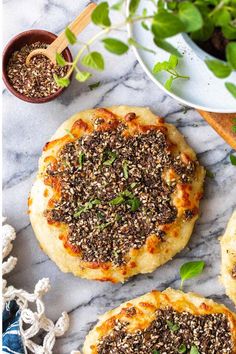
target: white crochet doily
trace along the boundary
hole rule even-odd
[[[52,354],[56,338],[63,335],[69,326],[69,318],[66,312],[63,312],[61,316],[55,324],[45,315],[45,306],[42,299],[45,294],[50,290],[50,283],[48,278],[43,278],[36,283],[33,294],[21,289],[16,289],[13,285],[8,285],[6,280],[3,278],[2,291],[2,303],[4,308],[6,303],[10,302],[12,300],[16,301],[21,311],[20,322],[20,330],[26,354],[28,351],[37,354]],[[10,253],[13,247],[12,242],[16,236],[15,230],[12,226],[5,224],[2,228],[2,259],[6,258]],[[3,262],[2,269],[3,277],[14,269],[17,262],[17,258],[9,255],[8,259]],[[44,337],[42,345],[36,344],[33,339],[43,329],[46,333]],[[29,307],[30,303],[34,303],[36,306],[36,310],[34,313]]]

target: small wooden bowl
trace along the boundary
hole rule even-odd
[[[38,41],[44,43],[51,44],[57,37],[56,35],[50,32],[43,30],[29,30],[21,33],[12,38],[9,42],[4,49],[3,53],[2,64],[2,70],[3,80],[6,86],[10,92],[18,98],[24,101],[31,103],[45,103],[50,101],[56,98],[61,95],[65,88],[59,88],[58,91],[48,96],[40,98],[31,98],[24,95],[15,90],[11,84],[8,78],[7,73],[7,66],[12,53],[16,51],[21,49],[24,45],[28,44],[32,44]],[[66,61],[70,62],[74,61],[72,55],[67,47],[62,53],[62,54]]]

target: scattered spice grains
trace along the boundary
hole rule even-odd
[[[188,312],[179,313],[169,308],[156,310],[156,318],[146,329],[142,330],[141,329],[131,333],[128,332],[129,323],[117,320],[113,330],[106,336],[100,339],[98,346],[98,354],[155,354],[153,353],[167,354],[190,353],[192,347],[198,348],[198,352],[202,354],[233,354],[232,342],[229,322],[224,314],[193,315]]]
[[[49,96],[57,92],[59,88],[54,79],[53,75],[55,74],[59,77],[64,77],[68,70],[67,66],[62,67],[55,65],[46,57],[42,55],[38,55],[32,58],[28,67],[26,64],[26,59],[30,52],[35,49],[42,48],[47,48],[47,44],[39,42],[35,42],[35,43],[28,45],[23,46],[20,50],[14,52],[10,58],[8,63],[7,70],[7,75],[11,84],[15,90],[27,97],[34,98],[41,98]]]
[[[80,252],[83,260],[91,262],[111,262],[115,265],[125,264],[127,260],[127,254],[131,248],[138,249],[142,247],[150,234],[156,234],[163,243],[166,234],[161,230],[160,225],[173,223],[177,216],[177,212],[171,201],[176,181],[168,184],[162,177],[163,171],[170,166],[176,171],[177,178],[184,183],[190,183],[195,174],[196,161],[190,161],[185,165],[179,155],[175,156],[170,152],[167,138],[161,130],[151,130],[145,133],[129,137],[123,135],[124,126],[119,125],[117,129],[106,131],[96,131],[67,144],[62,148],[58,157],[56,167],[49,165],[46,175],[47,180],[57,180],[61,186],[61,197],[59,201],[55,202],[53,208],[49,208],[45,213],[49,223],[60,222],[68,224],[69,228],[68,242],[75,252]]]

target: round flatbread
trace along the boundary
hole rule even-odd
[[[195,154],[175,127],[152,113],[147,108],[120,106],[119,107],[99,108],[81,112],[64,122],[52,138],[45,146],[39,162],[39,171],[29,199],[29,212],[33,228],[42,248],[63,272],[71,272],[81,277],[106,281],[121,282],[134,274],[151,272],[156,268],[169,260],[187,244],[199,213],[199,204],[202,194],[202,188],[205,172],[198,162]]]
[[[224,234],[221,239],[221,252],[222,256],[221,275],[222,273],[221,279],[226,289],[226,293],[232,301],[236,304],[236,209],[228,223],[227,227]]]
[[[168,288],[164,292],[154,291],[120,305],[119,307],[104,314],[100,319],[98,323],[89,333],[86,338],[83,349],[83,354],[108,354],[112,353],[116,354],[120,353],[125,354],[135,353],[142,354],[175,354],[180,353],[193,354],[236,354],[236,315],[222,305],[193,293],[186,293]]]

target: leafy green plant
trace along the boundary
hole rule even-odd
[[[63,66],[68,65],[69,69],[67,75],[62,78],[55,77],[55,81],[59,86],[64,87],[69,85],[69,78],[74,69],[76,72],[76,79],[81,82],[84,82],[92,76],[91,70],[101,71],[105,69],[105,61],[103,55],[99,52],[91,50],[91,46],[97,41],[101,42],[106,50],[113,54],[122,55],[128,51],[130,46],[134,46],[150,52],[155,53],[152,49],[144,47],[133,38],[128,38],[126,43],[110,35],[111,32],[123,27],[129,23],[139,22],[144,29],[151,32],[155,45],[160,48],[171,54],[169,61],[155,64],[152,72],[157,73],[164,70],[171,75],[164,86],[170,91],[173,81],[179,78],[187,79],[187,77],[181,75],[176,71],[176,67],[182,55],[173,45],[168,42],[168,38],[173,36],[182,32],[188,33],[195,42],[199,43],[209,40],[214,34],[216,30],[219,31],[227,43],[225,47],[225,62],[215,59],[213,60],[207,59],[206,64],[211,71],[219,78],[227,78],[236,68],[236,0],[186,0],[182,1],[170,0],[161,0],[153,1],[153,11],[150,13],[144,8],[142,15],[137,15],[137,11],[141,0],[129,0],[129,15],[124,17],[123,21],[119,23],[112,23],[110,13],[112,11],[119,11],[123,14],[122,8],[126,5],[127,0],[118,0],[118,2],[110,6],[108,1],[101,2],[94,10],[91,17],[94,24],[101,29],[91,38],[86,43],[82,44],[73,62],[71,63],[66,62],[62,55],[57,53],[56,59],[58,65]],[[227,90],[236,98],[236,84],[230,81],[225,83]],[[66,27],[65,34],[70,44],[76,44],[76,36]],[[79,67],[82,65],[90,71],[84,71]]]
[[[182,290],[184,282],[188,279],[190,279],[197,276],[201,274],[205,266],[205,262],[203,261],[195,261],[191,262],[188,262],[183,264],[180,269],[181,284],[180,287]]]

